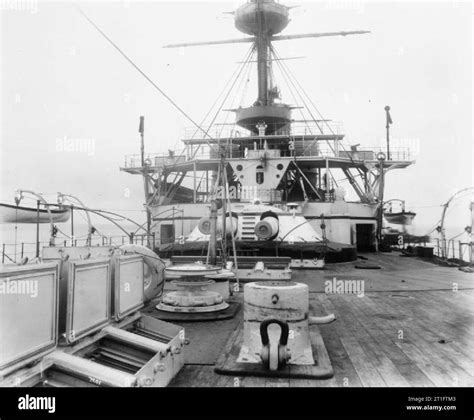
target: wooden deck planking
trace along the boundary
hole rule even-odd
[[[310,315],[322,315],[334,312],[338,318],[336,322],[319,327],[336,375],[331,380],[295,380],[247,377],[243,378],[216,374],[212,365],[186,365],[171,386],[235,386],[236,379],[239,386],[285,387],[360,386],[474,386],[474,357],[470,351],[474,346],[474,285],[473,276],[451,268],[439,267],[427,262],[393,254],[368,254],[369,261],[382,265],[382,270],[355,270],[352,264],[328,265],[325,271],[294,271],[293,279],[310,285]],[[365,297],[359,298],[353,295],[324,294],[324,281],[335,278],[364,280],[366,285]],[[399,340],[397,334],[399,330],[404,331],[404,340]],[[453,283],[457,283],[459,292],[451,292]],[[437,343],[441,339],[446,339],[446,344]]]
[[[376,315],[380,310],[374,301],[374,295],[368,296],[366,294],[367,300],[360,299],[352,304],[358,308],[361,321],[366,325],[368,334],[372,336],[379,347],[391,361],[398,371],[408,384],[408,386],[415,386],[419,387],[428,386],[433,386],[433,384],[429,379],[416,365],[412,360],[395,345],[396,336],[391,332],[386,331],[386,326]],[[385,378],[388,385],[393,386],[389,378]]]
[[[440,278],[439,275],[444,277],[444,273],[433,271],[430,274],[426,273],[408,273],[403,275],[403,279],[407,282],[417,285],[420,289],[427,290],[427,289],[442,290],[444,289],[448,290],[452,289],[454,285],[453,282],[457,284],[459,289],[472,289],[473,284],[465,273],[460,277]]]
[[[414,313],[407,303],[412,304],[409,299],[399,298],[395,304],[392,299],[387,299],[381,300],[380,304],[389,314],[393,314],[394,318],[386,320],[386,323],[392,327],[394,332],[403,331],[403,339],[396,340],[395,344],[402,348],[405,353],[408,351],[410,356],[428,376],[426,369],[430,368],[430,377],[433,377],[433,373],[430,367],[434,367],[437,371],[445,379],[441,379],[436,373],[436,386],[454,386],[461,377],[463,381],[469,382],[469,378],[465,374],[459,367],[450,361],[448,357],[444,357],[440,356],[440,349],[434,347],[433,344],[426,340],[426,325],[432,323],[437,323],[434,319],[423,319],[424,323],[420,323],[417,317],[411,316],[404,320],[398,315],[401,311],[410,314]],[[401,300],[404,302],[397,302]]]
[[[460,320],[455,320],[453,325],[452,321],[446,325],[446,330],[438,327],[443,324],[444,326],[443,319],[439,320],[437,324],[432,326],[430,325],[426,327],[427,334],[428,333],[436,334],[438,329],[440,329],[446,336],[442,338],[447,338],[446,342],[443,346],[449,347],[453,353],[459,360],[469,362],[470,366],[474,369],[474,355],[472,351],[474,344],[473,330],[474,328],[474,316],[468,316],[466,320],[466,325],[470,325],[470,330],[464,334],[455,334],[456,327]],[[446,310],[450,311],[450,307],[446,306]],[[460,306],[460,308],[465,308],[465,306]],[[471,301],[470,305],[474,306]],[[474,297],[474,293],[470,294]]]
[[[280,378],[275,380],[269,379],[268,378],[265,382],[265,387],[283,387],[287,388],[290,387],[290,379],[280,379]]]
[[[391,339],[392,345],[397,346],[401,343],[404,343],[416,345],[420,339],[420,335],[418,331],[414,331],[413,328],[408,327],[413,324],[415,318],[412,313],[410,308],[405,307],[406,301],[404,298],[397,299],[397,303],[396,310],[390,306],[390,302],[394,299],[389,296],[378,296],[378,303],[377,312],[373,315],[375,319],[377,319],[378,328],[382,328]],[[400,331],[404,334],[402,339],[398,335]],[[380,317],[385,313],[386,317],[382,318]],[[412,358],[411,359],[416,365],[416,361]],[[402,302],[398,302],[400,299]]]
[[[340,339],[353,364],[364,387],[382,387],[387,385],[373,364],[373,355],[365,352],[354,337],[349,335]]]
[[[336,321],[330,324],[319,326],[320,331],[327,349],[334,371],[334,378],[339,386],[350,387],[362,387],[363,385],[352,362],[341,341],[341,332]],[[310,302],[310,312],[312,315],[319,316],[335,313],[337,314],[337,310],[325,294],[318,294],[311,297]]]
[[[387,347],[381,345],[380,340],[376,340],[374,336],[378,330],[374,331],[369,331],[368,325],[365,321],[365,313],[360,309],[359,305],[365,305],[364,299],[370,299],[370,296],[366,295],[364,298],[354,297],[348,301],[355,315],[350,326],[355,329],[355,332],[363,348],[372,351],[374,355],[373,362],[377,370],[386,384],[391,387],[406,387],[410,385],[397,366],[389,356],[391,352],[387,352]]]
[[[411,334],[413,343],[417,347],[425,354],[429,356],[433,364],[443,371],[447,373],[447,381],[452,378],[454,384],[461,384],[464,386],[472,386],[474,383],[474,378],[466,370],[464,364],[471,365],[467,358],[463,357],[461,362],[455,351],[453,351],[442,344],[438,343],[440,336],[439,331],[432,331],[433,327],[438,328],[442,325],[442,321],[438,319],[439,313],[429,318],[429,313],[425,318],[415,317],[402,328]],[[458,328],[458,337],[462,336],[463,332]],[[393,302],[387,301],[388,306],[393,305]],[[471,338],[470,342],[472,347],[474,340]],[[424,305],[418,305],[418,310]]]
[[[411,305],[406,310],[412,313],[411,325],[417,325],[422,333],[422,337],[433,344],[438,344],[438,341],[442,339],[453,340],[454,343],[460,341],[463,346],[472,346],[474,343],[474,336],[471,325],[473,318],[468,315],[464,316],[462,306],[458,305],[456,301],[452,302],[450,307],[446,303],[438,298],[445,292],[438,292],[428,296],[424,293],[419,293],[412,299],[401,299],[405,300],[405,305]],[[389,300],[388,304],[395,309],[395,305],[401,306],[397,298],[397,303]],[[428,310],[428,305],[438,308],[435,310]],[[466,357],[472,357],[472,353],[466,352]],[[459,297],[460,292],[456,292],[456,298]]]
[[[365,280],[365,292],[404,291],[449,290],[453,288],[455,282],[460,290],[474,288],[474,281],[472,275],[451,269],[454,275],[450,277],[444,270],[430,270],[428,273],[423,270],[416,270],[419,272],[414,272],[402,270],[395,271],[375,270],[363,270],[351,269],[347,266],[345,271],[335,270],[330,267],[326,270],[318,272],[308,272],[294,271],[299,281],[309,285],[310,293],[320,292],[324,292],[324,284],[326,280],[339,279],[344,279]]]
[[[354,319],[350,306],[344,304],[343,299],[337,299],[332,295],[321,295],[322,299],[327,298],[327,302],[323,305],[328,313],[335,313],[337,320],[331,324],[327,325],[326,329],[334,328],[339,338],[343,350],[347,355],[362,386],[387,386],[373,364],[371,350],[368,356],[346,322]],[[351,383],[348,376],[341,371],[343,387],[347,383]],[[330,357],[332,354],[332,348],[327,347]],[[347,296],[337,295],[338,298],[347,298]]]
[[[452,347],[472,360],[474,356],[470,350],[474,343],[474,335],[473,324],[474,316],[470,315],[464,310],[465,305],[460,304],[459,299],[460,295],[467,292],[456,292],[456,296],[453,296],[453,301],[450,306],[443,300],[439,299],[443,292],[439,292],[437,294],[428,295],[424,293],[417,296],[417,304],[414,309],[414,322],[424,322],[425,334],[434,343],[438,344],[439,340],[444,339],[452,344]],[[427,309],[428,304],[437,306],[438,310],[434,312]],[[431,322],[425,322],[428,318]],[[470,305],[474,304],[471,301]]]
[[[195,387],[200,385],[196,381],[196,376],[198,375],[199,371],[202,366],[192,365],[185,365],[178,374],[172,381],[169,385],[171,387]]]
[[[406,327],[406,322],[401,321],[398,319],[391,319],[390,315],[393,316],[391,309],[385,306],[384,298],[381,298],[377,305],[377,310],[383,309],[389,317],[383,319],[379,326],[383,328],[384,333],[389,336],[395,346],[399,347],[400,349],[417,367],[436,386],[447,386],[449,377],[448,372],[442,368],[433,365],[428,357],[419,350],[410,340],[416,339],[416,334],[410,334],[410,332]],[[398,336],[399,331],[404,331],[403,339],[399,339]],[[379,317],[377,323],[381,321]],[[407,322],[411,322],[409,318]]]
[[[355,328],[357,320],[352,310],[351,306],[346,304],[345,300],[347,300],[348,296],[339,296],[332,295],[328,296],[337,311],[338,320],[332,325],[338,324],[338,328],[341,332],[341,341],[354,366],[363,385],[364,386],[387,386],[375,365],[377,361],[376,357],[371,348],[363,348],[360,341],[364,338],[355,334],[356,328]]]

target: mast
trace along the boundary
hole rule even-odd
[[[391,160],[390,151],[390,126],[393,122],[391,118],[390,111],[390,106],[386,105],[384,109],[385,109],[386,113],[386,133],[387,153],[387,160]]]
[[[310,33],[290,35],[279,35],[290,23],[289,12],[291,8],[272,0],[250,0],[245,4],[241,5],[233,14],[236,28],[241,32],[251,36],[246,38],[211,41],[184,43],[165,45],[166,48],[208,45],[216,45],[253,42],[257,54],[258,95],[256,101],[252,106],[235,109],[237,124],[257,136],[259,132],[257,126],[265,122],[266,128],[265,135],[275,134],[287,129],[292,120],[291,111],[291,106],[274,102],[275,94],[271,78],[271,58],[272,42],[277,41],[296,39],[354,35],[370,33],[367,31],[350,31],[319,33]]]
[[[257,47],[258,65],[258,103],[261,105],[268,105],[268,69],[267,65],[268,59],[268,41],[263,35],[257,39],[256,43]]]
[[[141,163],[143,170],[144,189],[146,200],[145,205],[146,209],[147,223],[147,235],[150,235],[151,223],[151,214],[149,206],[150,193],[149,188],[149,183],[148,174],[150,163],[148,160],[145,160],[144,132],[145,130],[144,124],[145,122],[145,117],[140,115],[139,130],[141,141]],[[147,237],[147,242],[151,249],[153,249],[155,245],[150,243],[150,236]]]
[[[269,40],[265,33],[265,29],[263,23],[264,18],[260,3],[257,3],[257,30],[258,30],[255,43],[257,48],[258,83],[258,103],[261,105],[268,105],[268,64]]]

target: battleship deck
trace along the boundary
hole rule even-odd
[[[472,275],[453,268],[443,267],[415,258],[402,257],[399,253],[384,254],[364,254],[370,262],[381,265],[381,270],[362,270],[354,268],[355,263],[328,264],[324,271],[294,270],[293,280],[308,284],[310,292],[310,314],[316,316],[334,313],[338,319],[331,324],[319,326],[335,373],[334,378],[327,380],[276,379],[270,378],[240,377],[237,383],[234,377],[220,375],[214,372],[215,365],[221,354],[230,352],[233,340],[241,329],[243,314],[242,308],[234,319],[211,322],[181,323],[191,343],[186,349],[186,364],[170,386],[179,387],[233,387],[236,383],[244,387],[328,387],[347,386],[351,387],[474,386],[474,356],[471,350],[474,346],[474,280]],[[363,297],[347,294],[325,294],[324,282],[335,278],[339,280],[364,280],[365,289]],[[235,298],[241,302],[243,293],[238,293]]]

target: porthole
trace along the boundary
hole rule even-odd
[[[237,171],[242,171],[243,167],[242,165],[238,164],[236,167]]]
[[[279,170],[282,170],[283,168],[283,164],[279,163],[277,166],[278,171]]]

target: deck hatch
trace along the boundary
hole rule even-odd
[[[129,256],[123,256],[115,257],[113,261],[114,267],[114,283],[113,287],[114,295],[114,300],[113,313],[116,320],[120,320],[131,313],[136,311],[144,306],[144,264],[142,256],[138,255],[133,255]]]
[[[57,324],[58,266],[55,262],[36,266],[22,266],[2,267],[0,274],[0,285],[2,292],[0,296],[0,335],[2,339],[0,347],[0,377],[5,374],[47,353],[57,345]]]
[[[67,287],[67,301],[66,306],[62,305],[61,309],[63,312],[60,318],[66,321],[64,334],[64,338],[67,343],[72,343],[85,336],[100,329],[109,323],[110,319],[111,296],[111,269],[109,259],[94,259],[96,260],[70,261],[65,262],[67,266],[63,273],[67,271],[67,279],[62,279],[62,287]],[[62,293],[66,292],[63,288]]]

